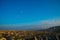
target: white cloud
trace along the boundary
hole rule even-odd
[[[60,26],[60,19],[51,19],[49,20],[44,20],[40,22],[40,26],[43,28],[47,28],[55,26]]]

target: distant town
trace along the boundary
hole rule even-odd
[[[60,27],[60,26],[56,26],[58,27],[54,27],[44,30],[37,30],[33,31],[32,29],[32,31],[24,30],[0,30],[0,40],[60,40],[60,32],[58,28]],[[58,30],[57,31],[57,29],[58,29]]]

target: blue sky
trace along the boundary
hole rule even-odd
[[[16,25],[20,24],[23,24],[34,23],[39,21],[46,20],[54,18],[60,18],[60,0],[0,0],[0,25],[8,25],[12,24],[10,25],[15,24],[13,25],[18,24]]]

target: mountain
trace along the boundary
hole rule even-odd
[[[0,26],[0,30],[36,30],[41,29],[40,25],[30,25],[26,26]]]
[[[60,33],[60,26],[54,26],[47,29],[39,30],[37,31],[43,31],[54,32]]]
[[[56,30],[60,29],[60,26],[55,26],[53,27],[47,29],[49,30]]]
[[[50,28],[48,28],[45,26],[42,27],[41,25],[30,25],[26,26],[2,26],[1,25],[0,30],[34,30],[43,31],[47,30],[45,31],[56,30],[60,30],[60,26],[51,26],[53,27],[49,26],[48,27]],[[46,27],[46,29],[43,28]]]
[[[46,29],[38,30],[36,31],[53,31],[60,32],[60,26],[54,26]]]

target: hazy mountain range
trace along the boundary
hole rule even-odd
[[[39,30],[51,28],[57,26],[55,27],[60,26],[60,20],[45,20],[43,21],[32,24],[26,25],[19,26],[21,25],[0,25],[0,30]]]

